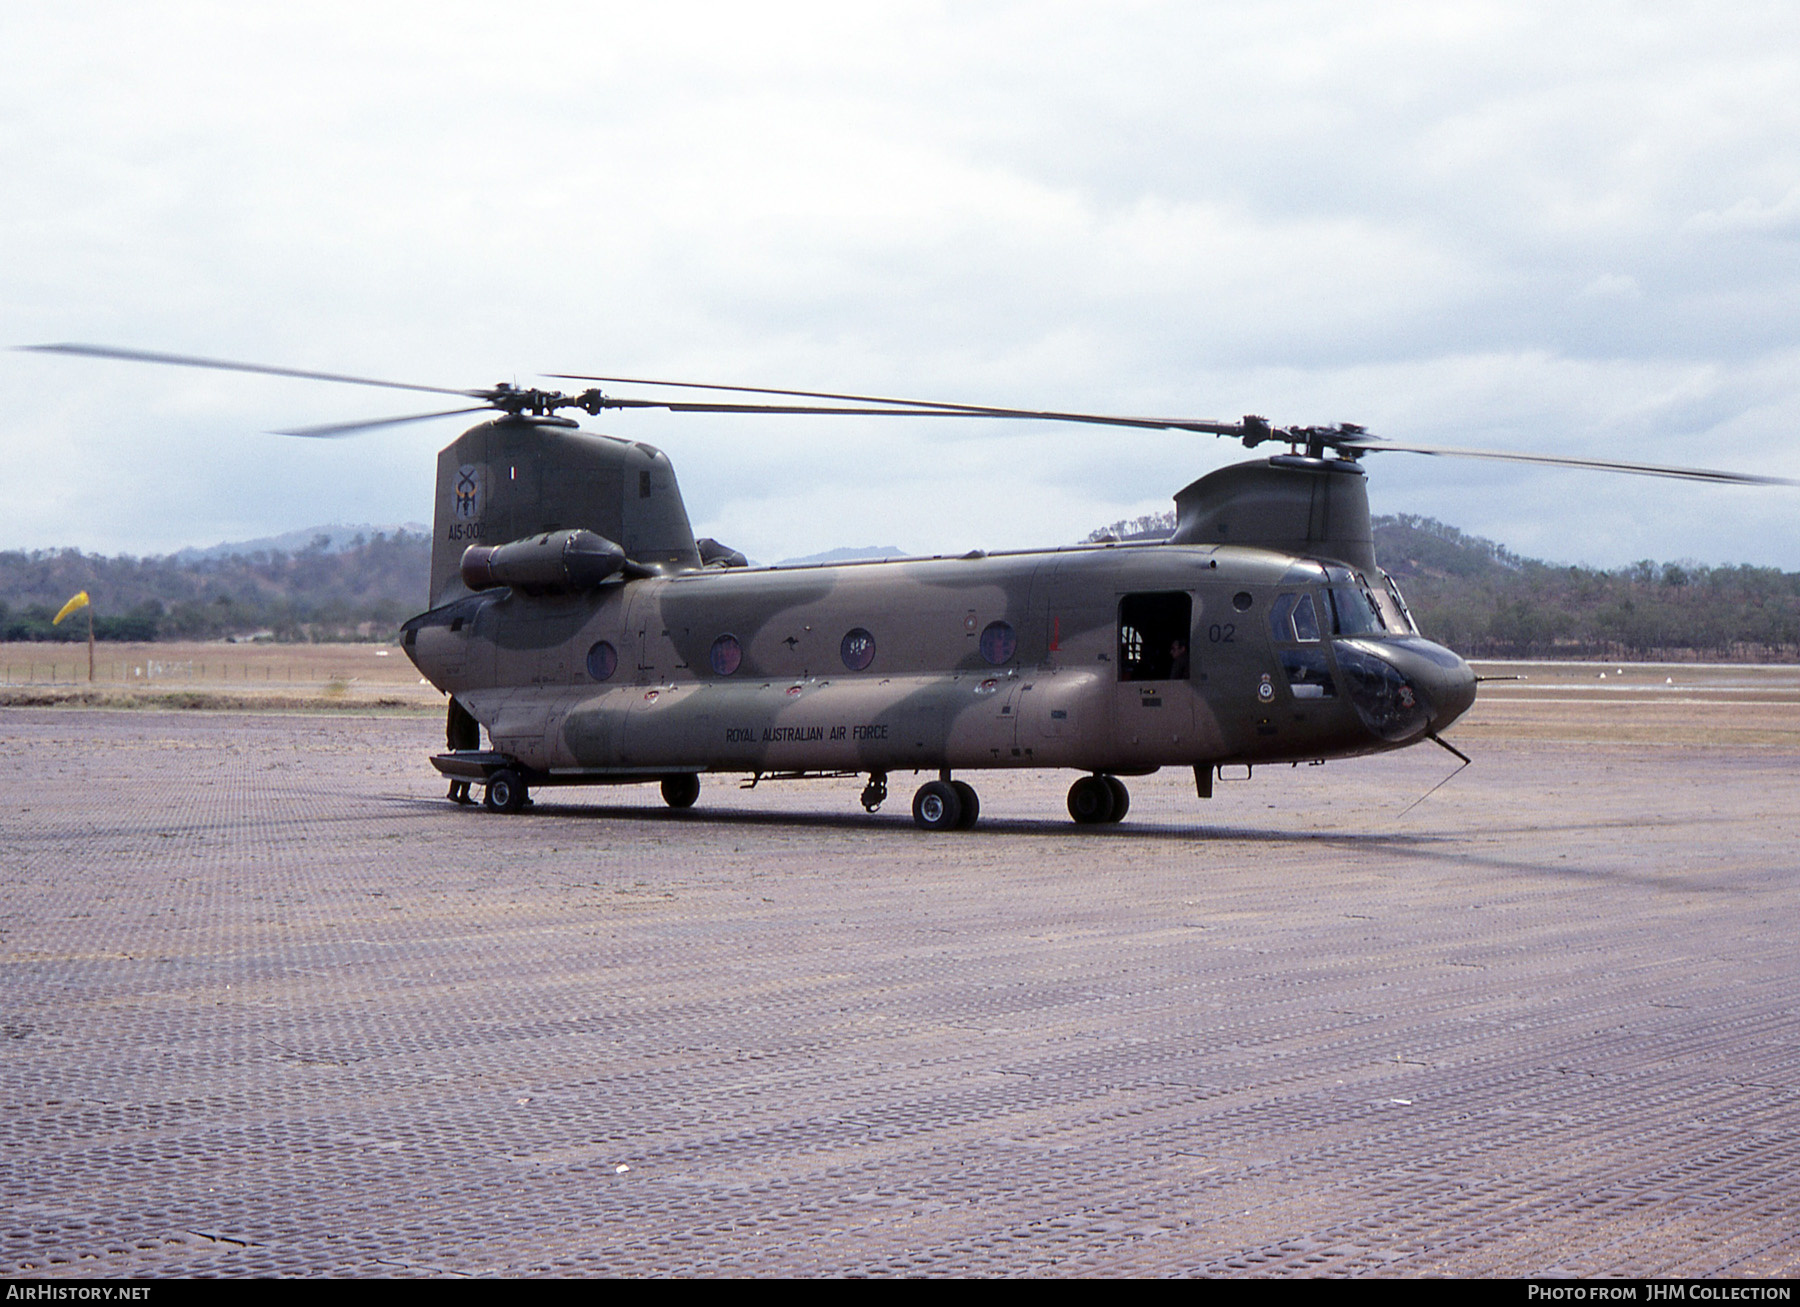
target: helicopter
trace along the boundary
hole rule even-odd
[[[928,831],[972,829],[981,805],[967,774],[999,769],[1073,769],[1066,810],[1079,825],[1116,824],[1129,810],[1128,778],[1191,767],[1197,798],[1208,798],[1224,768],[1346,759],[1432,742],[1469,761],[1441,734],[1473,705],[1479,678],[1459,654],[1426,638],[1375,556],[1363,459],[1376,451],[1494,459],[1735,484],[1796,485],[1788,478],[1641,463],[1389,442],[1354,424],[1282,427],[1254,414],[1229,422],[995,407],[841,393],[566,374],[554,378],[756,399],[621,398],[593,386],[572,394],[505,384],[467,390],[101,345],[53,344],[23,349],[455,395],[473,404],[435,412],[291,429],[277,434],[320,438],[471,413],[492,413],[438,453],[428,607],[400,627],[401,646],[423,676],[448,697],[445,750],[430,757],[456,802],[514,814],[530,804],[532,791],[561,786],[656,784],[671,809],[694,806],[708,774],[775,780],[865,777],[860,803],[876,813],[896,772],[928,775],[911,799],[914,822]],[[1176,529],[1164,540],[827,564],[751,566],[739,551],[694,535],[669,456],[646,443],[585,431],[562,412],[634,411],[1050,421],[1208,434],[1286,451],[1223,467],[1175,492]]]

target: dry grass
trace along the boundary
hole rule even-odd
[[[1800,667],[1776,665],[1629,664],[1486,662],[1475,665],[1483,676],[1519,676],[1524,679],[1483,684],[1475,708],[1451,730],[1454,740],[1552,740],[1599,743],[1773,747],[1800,751]]]
[[[56,706],[212,710],[383,709],[439,710],[443,699],[397,647],[366,644],[285,644],[168,643],[101,644],[95,649],[94,680],[89,683],[86,645],[0,644],[0,706]]]

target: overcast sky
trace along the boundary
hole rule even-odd
[[[0,15],[0,286],[8,344],[84,340],[466,387],[575,371],[910,395],[967,402],[1309,423],[1354,420],[1394,439],[1800,474],[1800,5],[1654,3],[554,4],[12,3]],[[8,352],[0,355],[7,505],[0,546],[153,553],[326,523],[428,520],[435,450],[458,433],[454,419],[329,442],[277,437],[269,429],[437,407],[428,396]],[[764,560],[866,543],[927,552],[1070,542],[1107,521],[1166,508],[1176,489],[1244,452],[1212,438],[1034,426],[611,414],[584,425],[660,445],[673,458],[696,528]],[[1389,454],[1369,461],[1374,510],[1427,514],[1534,556],[1612,566],[1645,557],[1800,567],[1800,490],[1750,490]]]

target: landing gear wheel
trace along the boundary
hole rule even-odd
[[[1071,787],[1068,797],[1068,809],[1072,818],[1079,824],[1102,824],[1112,820],[1115,803],[1114,794],[1105,777],[1093,775],[1080,778]]]
[[[1102,777],[1111,793],[1114,801],[1112,811],[1107,821],[1113,824],[1121,821],[1129,810],[1130,796],[1126,786],[1115,776],[1107,775]]]
[[[486,783],[485,804],[488,809],[495,812],[516,813],[529,802],[527,788],[521,777],[510,769],[503,768],[489,776]]]
[[[661,783],[661,794],[666,804],[672,809],[685,809],[691,807],[698,798],[701,786],[697,775],[688,774],[666,776]]]
[[[961,815],[955,826],[959,830],[968,830],[973,828],[978,820],[980,809],[979,798],[971,785],[961,781],[953,781],[949,785],[954,789],[961,804]]]
[[[915,822],[926,830],[948,830],[957,828],[962,816],[962,801],[953,784],[945,781],[932,781],[922,786],[917,792],[913,801],[913,814]]]

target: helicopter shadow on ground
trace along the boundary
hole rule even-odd
[[[1147,826],[1127,820],[1118,824],[1083,826],[1062,818],[983,818],[970,832],[931,832],[919,830],[903,808],[889,814],[863,814],[851,812],[759,811],[695,807],[687,809],[613,804],[559,804],[536,799],[524,813],[497,815],[474,805],[460,810],[471,819],[496,822],[542,817],[577,821],[620,820],[683,826],[881,832],[893,835],[946,840],[1018,837],[1062,840],[1127,840],[1241,842],[1287,845],[1322,845],[1367,850],[1388,846],[1421,850],[1463,843],[1458,836],[1419,833],[1304,831],[1195,823],[1175,826]],[[441,800],[395,799],[395,803],[415,810],[442,811],[452,806]]]
[[[1385,855],[1423,871],[1456,867],[1481,877],[1540,878],[1560,884],[1620,885],[1683,893],[1742,893],[1741,886],[1699,884],[1687,877],[1674,884],[1656,873],[1474,851],[1466,831],[1431,832],[1295,830],[1220,824],[1142,825],[1128,819],[1119,825],[1083,826],[1053,818],[983,818],[971,832],[931,832],[919,831],[903,808],[888,814],[693,808],[681,810],[645,805],[552,803],[536,799],[525,813],[493,814],[476,805],[459,809],[441,800],[395,797],[388,802],[420,814],[453,812],[500,832],[536,817],[576,822],[623,821],[670,827],[700,827],[720,830],[802,830],[879,833],[895,839],[980,842],[997,838],[1027,838],[1042,841],[1125,841],[1132,844],[1243,845],[1327,850],[1344,854]],[[1612,822],[1572,821],[1571,829],[1615,826]],[[1549,833],[1539,825],[1533,832],[1540,836]]]

